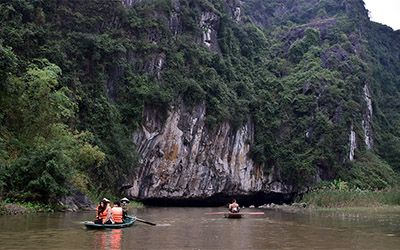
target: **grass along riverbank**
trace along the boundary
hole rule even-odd
[[[300,201],[308,204],[320,208],[333,208],[356,207],[370,207],[393,206],[400,206],[400,189],[399,187],[376,191],[344,188],[340,189],[334,188],[326,188],[314,190],[305,194]]]

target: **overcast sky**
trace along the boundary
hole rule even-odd
[[[364,0],[366,8],[370,11],[370,16],[371,20],[380,23],[382,23],[393,28],[395,30],[400,29],[400,0]]]

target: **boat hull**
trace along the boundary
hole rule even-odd
[[[82,223],[89,229],[104,229],[108,228],[113,229],[123,228],[132,226],[135,222],[136,221],[136,217],[134,217],[128,216],[125,220],[124,218],[124,223],[112,224],[97,224],[92,221],[86,221]]]
[[[241,213],[234,213],[228,212],[230,213],[224,213],[224,217],[227,218],[234,219],[238,219],[242,218],[243,214]]]

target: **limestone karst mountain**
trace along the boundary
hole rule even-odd
[[[269,199],[281,195],[282,199],[306,190],[320,181],[342,179],[357,187],[371,189],[380,189],[398,183],[400,136],[399,132],[400,33],[384,26],[370,21],[362,0],[241,0],[114,0],[72,1],[56,0],[40,1],[0,1],[0,108],[0,196],[46,200],[63,195],[72,187],[83,192],[97,192],[101,190],[124,191],[128,195],[146,200],[186,200],[199,201],[236,195]],[[11,173],[19,177],[10,181]]]

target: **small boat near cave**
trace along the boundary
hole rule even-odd
[[[225,218],[234,219],[238,219],[242,218],[245,215],[264,215],[264,212],[240,212],[236,213],[228,212],[209,212],[204,214],[211,215],[224,215]]]
[[[242,218],[243,214],[244,213],[236,212],[238,213],[226,212],[228,213],[224,213],[224,217],[227,218],[234,219],[238,219]]]
[[[132,226],[135,222],[137,220],[136,217],[132,216],[126,216],[128,217],[124,219],[123,223],[113,224],[97,224],[92,221],[84,221],[83,223],[86,227],[88,229],[107,229],[105,228],[116,229],[123,228]]]

